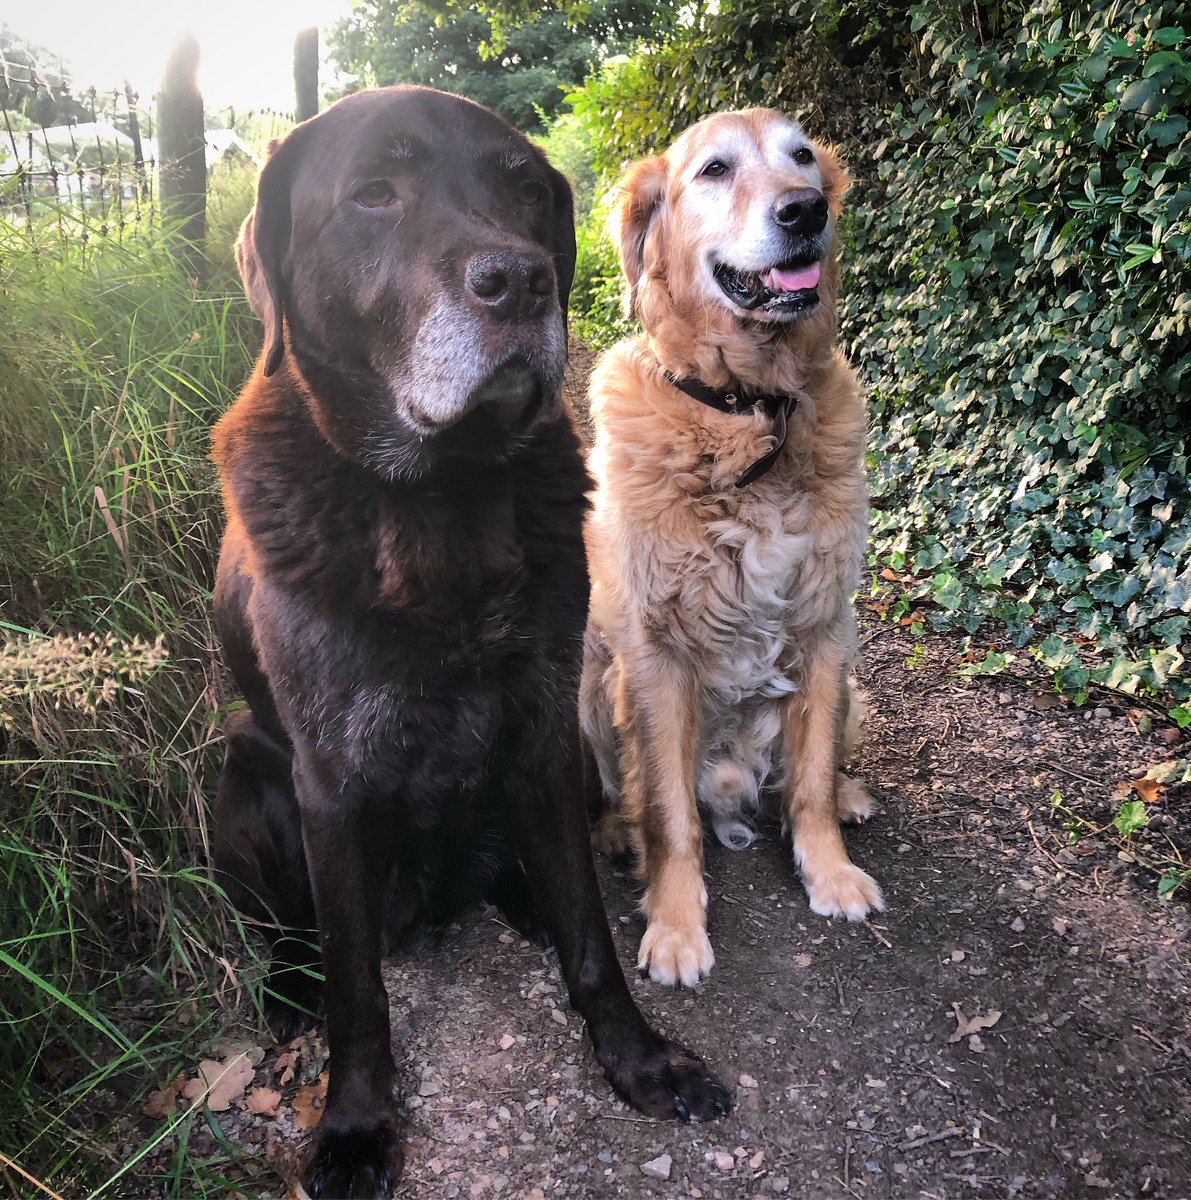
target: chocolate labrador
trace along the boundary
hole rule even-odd
[[[649,1116],[703,1119],[728,1111],[728,1095],[695,1055],[655,1034],[632,1001],[613,948],[592,862],[582,784],[576,701],[589,590],[581,535],[589,484],[562,400],[566,302],[576,260],[570,187],[528,140],[482,106],[428,89],[405,87],[352,95],[296,129],[271,152],[237,250],[245,286],[266,333],[257,369],[214,435],[228,518],[216,588],[216,615],[226,657],[249,708],[230,721],[215,811],[214,864],[243,912],[275,923],[271,1023],[282,1033],[300,1027],[298,1010],[318,1004],[311,958],[299,931],[318,925],[331,1059],[330,1091],[303,1182],[313,1196],[387,1195],[402,1163],[382,947],[418,924],[443,925],[471,900],[489,899],[525,928],[539,920],[556,947],[572,1004],[586,1021],[597,1058],[618,1095]]]

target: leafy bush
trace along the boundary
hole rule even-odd
[[[661,145],[702,111],[753,102],[804,112],[810,132],[840,138],[858,179],[845,232],[847,268],[841,328],[850,355],[871,382],[875,425],[870,456],[877,555],[911,597],[935,601],[934,624],[975,630],[991,615],[1006,622],[1017,645],[1034,643],[1061,685],[1081,693],[1089,682],[1189,693],[1181,673],[1191,611],[1191,554],[1187,438],[1191,423],[1191,137],[1191,45],[1177,3],[1103,2],[1073,10],[1055,1],[959,7],[935,1],[881,17],[859,43],[839,35],[858,5],[736,5],[693,26],[686,44],[665,46],[593,81],[574,105],[600,143],[604,171]]]

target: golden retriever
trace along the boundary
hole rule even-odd
[[[590,393],[595,438],[589,464],[596,486],[585,534],[593,585],[581,697],[583,726],[598,768],[608,809],[595,830],[604,847],[634,846],[647,884],[642,903],[648,922],[638,961],[657,983],[694,985],[712,968],[698,805],[707,810],[719,840],[733,849],[748,845],[767,780],[783,791],[783,818],[814,912],[858,921],[884,904],[878,884],[848,859],[839,820],[864,820],[873,807],[865,787],[841,772],[859,724],[858,702],[848,682],[857,642],[851,599],[862,568],[869,519],[863,460],[867,417],[857,377],[835,345],[838,281],[836,226],[848,177],[834,150],[811,140],[796,123],[772,110],[715,114],[687,130],[664,155],[638,162],[626,170],[612,221],[628,283],[628,302],[645,331],[610,348],[594,371]]]

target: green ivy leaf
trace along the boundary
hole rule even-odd
[[[1118,814],[1112,822],[1123,837],[1129,838],[1137,831],[1146,827],[1149,819],[1146,804],[1142,801],[1131,801],[1123,803]]]

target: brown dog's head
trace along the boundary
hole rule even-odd
[[[834,150],[811,140],[794,121],[772,110],[752,109],[710,116],[684,132],[664,155],[634,163],[623,176],[612,222],[628,284],[628,305],[654,337],[676,338],[678,327],[717,340],[751,326],[772,335],[779,327],[809,320],[826,328],[799,330],[813,337],[832,336],[838,275],[835,224],[849,179]]]
[[[244,224],[236,252],[250,301],[265,325],[264,375],[288,370],[301,379],[320,430],[343,454],[390,478],[413,478],[447,458],[503,457],[517,447],[542,418],[558,412],[566,346],[565,313],[576,258],[570,185],[532,144],[495,114],[462,98],[424,88],[398,87],[350,96],[301,126],[274,147],[259,179],[256,206]]]

